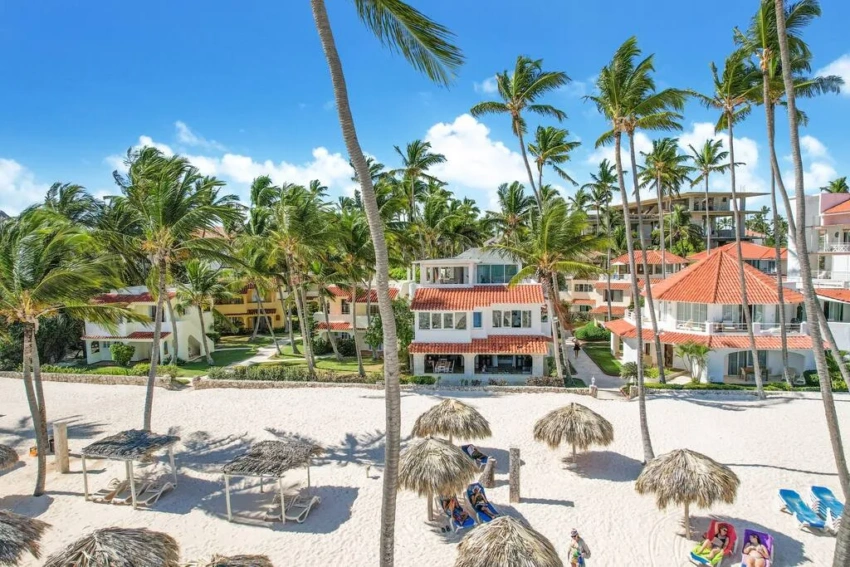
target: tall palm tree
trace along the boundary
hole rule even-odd
[[[797,218],[805,219],[805,189],[799,137],[798,117],[791,63],[791,53],[785,23],[785,8],[783,3],[777,2],[775,6],[777,35],[781,61],[782,73],[786,93],[792,161],[794,166],[796,209]],[[812,325],[810,330],[827,425],[839,479],[845,499],[850,499],[850,474],[844,452],[824,349],[821,340],[820,325]],[[797,223],[795,236],[798,249],[801,277],[807,315],[811,321],[817,320],[817,310],[818,302],[814,291],[805,236],[805,223]],[[850,514],[845,506],[841,527],[839,531],[833,567],[840,567],[850,562]]]
[[[569,203],[572,209],[576,211],[583,211],[592,204],[592,196],[583,188],[579,188],[573,196],[568,197]]]
[[[534,198],[525,194],[524,186],[518,180],[509,184],[503,183],[497,188],[497,200],[499,204],[499,211],[487,211],[486,222],[495,233],[496,238],[508,242],[515,242],[527,232],[531,209],[534,205]]]
[[[533,60],[524,56],[518,56],[513,73],[509,74],[507,70],[496,75],[496,84],[501,101],[482,102],[472,107],[471,114],[476,117],[488,114],[510,114],[512,131],[518,138],[522,155],[529,179],[529,183],[538,205],[539,210],[543,210],[543,200],[540,194],[540,189],[535,185],[534,178],[527,154],[523,135],[527,132],[526,121],[522,114],[525,110],[543,116],[549,116],[561,121],[566,118],[566,114],[553,106],[536,102],[544,95],[569,83],[571,79],[563,72],[544,71],[542,67],[543,59]]]
[[[204,314],[205,310],[213,311],[216,299],[225,299],[231,296],[226,285],[222,282],[220,270],[213,268],[209,262],[191,258],[184,266],[185,274],[184,281],[179,283],[177,287],[178,309],[186,309],[190,307],[197,309],[200,325],[201,335],[200,339],[202,343],[205,358],[208,365],[214,365],[214,360],[210,353],[206,333]]]
[[[386,438],[385,469],[381,514],[380,567],[390,567],[394,561],[394,531],[396,504],[398,463],[400,448],[400,400],[398,342],[393,309],[389,293],[389,259],[383,224],[368,166],[357,137],[342,66],[336,46],[324,0],[310,0],[314,20],[330,72],[338,117],[348,153],[360,182],[364,208],[374,246],[377,292],[383,331],[386,414]],[[464,60],[461,51],[451,43],[453,37],[450,31],[402,1],[353,0],[360,19],[382,43],[399,52],[417,69],[436,82],[448,84]]]
[[[692,223],[691,218],[691,213],[685,206],[677,204],[673,208],[666,216],[669,230],[666,236],[667,242],[672,252],[680,256],[684,257],[694,253],[700,251],[702,233],[700,227]]]
[[[605,224],[610,230],[611,224],[611,216],[610,204],[613,196],[613,192],[617,187],[616,167],[605,158],[599,165],[597,173],[590,173],[591,181],[580,188],[589,191],[591,199],[596,210],[596,231],[598,235],[603,224],[602,211],[605,210]],[[612,321],[611,276],[611,245],[606,248],[606,289],[607,319]]]
[[[750,112],[749,91],[753,82],[753,71],[745,65],[746,52],[736,51],[726,59],[723,72],[719,73],[716,64],[711,64],[714,92],[708,95],[696,92],[692,93],[706,108],[720,110],[720,116],[715,127],[716,133],[726,129],[728,136],[727,141],[729,149],[730,181],[740,289],[741,289],[743,316],[746,324],[755,375],[757,394],[763,400],[765,396],[762,381],[747,292],[741,238],[743,230],[743,216],[738,207],[734,150],[734,125],[742,121]]]
[[[850,186],[847,181],[847,176],[843,176],[830,181],[827,185],[820,188],[822,192],[831,193],[846,193],[850,192]]]
[[[528,144],[528,151],[534,158],[538,174],[538,187],[542,186],[543,167],[550,165],[560,177],[574,186],[578,185],[561,166],[570,160],[571,153],[582,144],[578,141],[568,141],[569,131],[550,126],[538,126],[535,132],[535,140]]]
[[[50,210],[66,218],[69,222],[90,228],[95,226],[102,207],[102,202],[98,202],[95,198],[86,192],[84,187],[74,184],[54,183],[48,190],[43,204],[43,208]]]
[[[210,198],[210,193],[219,186],[215,181],[199,184],[204,178],[186,159],[179,156],[167,157],[155,148],[147,147],[128,153],[128,172],[126,176],[115,175],[122,194],[112,198],[113,203],[125,208],[132,220],[129,233],[117,235],[124,244],[127,254],[146,258],[157,279],[155,290],[156,306],[153,339],[143,419],[143,429],[150,430],[153,404],[154,382],[159,361],[164,301],[167,295],[166,288],[167,276],[173,264],[191,257],[206,258],[219,261],[228,261],[227,244],[221,238],[201,237],[206,230],[213,234],[217,225],[241,221],[241,212],[228,201],[222,204]]]
[[[709,177],[711,173],[723,174],[730,169],[731,165],[727,160],[729,153],[723,149],[723,143],[721,139],[707,139],[698,151],[693,145],[689,145],[690,152],[690,158],[693,163],[693,167],[699,174],[691,180],[691,188],[700,183],[704,183],[705,200],[704,205],[704,229],[706,241],[706,250],[710,255],[711,247],[711,232],[709,212]],[[743,165],[742,162],[735,165]]]
[[[41,496],[45,491],[46,457],[48,449],[47,412],[36,340],[39,324],[43,318],[62,313],[113,328],[121,315],[130,320],[138,320],[138,316],[114,305],[93,303],[92,298],[96,295],[121,286],[119,263],[110,254],[92,253],[100,247],[93,237],[53,212],[36,209],[0,223],[0,316],[8,324],[20,324],[23,328],[23,381],[35,433],[38,458],[34,496]]]
[[[406,187],[409,200],[408,221],[413,222],[416,216],[416,205],[418,189],[422,181],[440,181],[426,172],[432,167],[443,163],[447,160],[443,154],[431,152],[431,142],[424,142],[418,139],[408,143],[404,151],[397,146],[393,147],[402,161],[402,167],[391,171],[389,175],[397,175],[401,177],[402,185]]]

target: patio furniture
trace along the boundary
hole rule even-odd
[[[755,381],[755,369],[751,365],[746,367],[741,367],[739,371],[739,377],[745,382]],[[761,375],[763,380],[766,381],[768,380],[768,373],[767,368],[761,368]]]
[[[81,451],[85,499],[89,500],[88,472],[86,463],[87,459],[101,459],[121,461],[125,463],[127,480],[130,485],[130,498],[135,510],[137,507],[137,493],[133,467],[133,463],[147,458],[156,451],[166,450],[174,482],[173,486],[177,486],[177,475],[173,447],[181,438],[174,435],[160,435],[148,431],[136,430],[127,430],[102,439],[85,447]]]

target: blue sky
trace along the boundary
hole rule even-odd
[[[252,176],[268,172],[278,181],[304,182],[319,176],[336,196],[351,190],[350,173],[333,105],[330,80],[306,0],[233,2],[224,0],[131,3],[94,0],[84,2],[0,2],[0,64],[5,79],[0,90],[0,208],[13,213],[39,199],[52,181],[81,183],[98,196],[115,192],[111,171],[129,147],[147,142],[190,156],[200,169],[224,178],[235,193],[243,194]],[[545,68],[565,71],[575,82],[547,99],[570,115],[563,125],[584,142],[567,167],[581,183],[610,150],[594,150],[593,143],[606,126],[581,96],[591,89],[594,76],[624,39],[636,34],[645,53],[655,53],[658,85],[705,90],[710,86],[709,62],[722,60],[732,49],[732,27],[745,27],[757,6],[756,0],[718,0],[709,7],[673,0],[592,2],[528,0],[519,11],[516,2],[493,0],[485,4],[444,0],[414,0],[413,4],[454,31],[467,61],[448,90],[430,83],[370,36],[357,19],[350,1],[328,1],[331,20],[344,65],[362,146],[389,166],[398,164],[392,148],[418,138],[430,140],[450,161],[437,173],[461,194],[475,197],[486,210],[499,183],[524,177],[507,117],[472,118],[465,115],[474,103],[493,98],[486,79],[512,66],[518,53],[544,59]],[[845,130],[850,118],[850,88],[849,92],[800,103],[811,118],[804,142],[809,189],[847,171],[850,149]],[[850,4],[837,0],[823,0],[824,16],[810,27],[806,37],[815,55],[814,67],[841,73],[850,84],[850,48],[842,22],[850,21]],[[739,177],[748,191],[765,189],[768,172],[762,112],[757,111],[737,130],[739,159],[747,162]],[[682,144],[699,143],[711,134],[714,115],[689,102],[683,123]],[[787,125],[779,121],[780,154],[787,154]],[[651,135],[638,140],[637,149],[648,147]],[[550,174],[549,180],[573,191]]]

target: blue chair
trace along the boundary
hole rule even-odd
[[[825,521],[821,518],[805,503],[797,492],[789,489],[780,489],[778,494],[782,505],[780,509],[794,515],[799,524],[801,529],[806,528],[822,530],[826,527]]]
[[[471,527],[475,525],[475,520],[470,516],[466,514],[455,496],[441,496],[436,498],[438,506],[443,512],[449,522],[451,529],[455,532]],[[449,504],[453,501],[454,505],[451,511]]]
[[[467,499],[475,511],[479,523],[486,523],[491,521],[496,517],[500,516],[500,512],[490,503],[489,499],[487,499],[484,487],[479,483],[474,483],[469,485],[466,491]],[[476,491],[480,491],[480,494],[484,497],[486,504],[479,507],[475,507],[473,497]]]

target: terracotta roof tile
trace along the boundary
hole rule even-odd
[[[660,250],[647,250],[647,265],[662,265],[662,256]],[[667,265],[676,264],[687,264],[688,260],[669,251],[665,251],[665,262]],[[629,257],[627,253],[611,261],[611,265],[629,265]],[[640,265],[643,261],[643,252],[637,249],[634,254],[636,263]]]
[[[831,300],[850,303],[850,289],[816,288],[815,292],[817,296]]]
[[[741,242],[743,256],[745,260],[775,260],[775,248],[761,245],[750,242]],[[703,260],[714,254],[715,252],[722,251],[732,255],[732,257],[737,258],[737,247],[735,242],[731,242],[718,248],[713,248],[710,252],[706,251],[699,252],[688,256],[688,261],[695,262]],[[787,248],[780,248],[780,259],[787,259]]]
[[[137,331],[125,336],[90,335],[82,336],[82,340],[105,340],[109,341],[130,340],[153,340],[154,332],[147,332]],[[161,339],[167,338],[172,333],[165,331],[161,333]]]
[[[414,342],[410,344],[408,349],[411,354],[508,354],[545,355],[549,353],[549,345],[552,341],[549,337],[534,335],[496,335],[483,339],[475,339],[467,343],[440,343]]]
[[[738,261],[731,255],[723,251],[716,251],[703,261],[696,263],[656,284],[652,287],[653,297],[657,300],[679,302],[738,305],[743,304],[739,281]],[[766,305],[779,303],[775,279],[745,263],[744,268],[749,303]],[[784,299],[785,303],[803,303],[803,295],[791,289],[784,289]]]
[[[351,295],[350,290],[339,287],[340,286],[332,285],[327,288],[330,293],[336,297],[350,301]],[[358,288],[357,303],[367,303],[367,290]],[[368,295],[368,301],[377,303],[377,289],[370,289]],[[390,299],[395,299],[398,295],[400,289],[391,287],[389,289]]]
[[[850,212],[850,199],[836,205],[830,208],[825,210],[822,214],[835,214],[846,213]]]
[[[605,323],[603,325],[616,335],[625,338],[637,338],[636,326],[624,319],[616,319]],[[653,339],[654,335],[650,329],[642,328],[643,340],[649,340]]]
[[[411,310],[427,310],[431,311],[446,310],[470,310],[482,307],[488,307],[494,304],[541,304],[545,303],[541,284],[521,284],[513,287],[505,285],[481,285],[459,288],[421,287],[416,289],[411,306]]]
[[[611,309],[612,316],[617,317],[623,317],[625,314],[625,307],[619,306],[612,306]],[[607,304],[605,304],[596,307],[589,312],[592,314],[598,314],[607,315],[608,311]]]
[[[102,304],[123,303],[150,302],[156,301],[148,291],[136,294],[120,293],[113,293],[103,294],[94,298],[93,297],[93,302]],[[168,294],[169,298],[177,297],[175,291],[169,291]]]
[[[583,306],[591,306],[595,305],[596,301],[592,299],[577,298],[569,301],[572,305]]]
[[[625,291],[629,290],[630,286],[631,285],[629,281],[611,281],[610,287],[612,291],[616,290]],[[594,284],[595,289],[600,292],[606,290],[608,285],[606,281],[602,281]]]
[[[351,331],[352,327],[350,322],[330,322],[330,329],[333,331]],[[316,328],[319,330],[327,330],[328,325],[324,322],[319,322]]]

